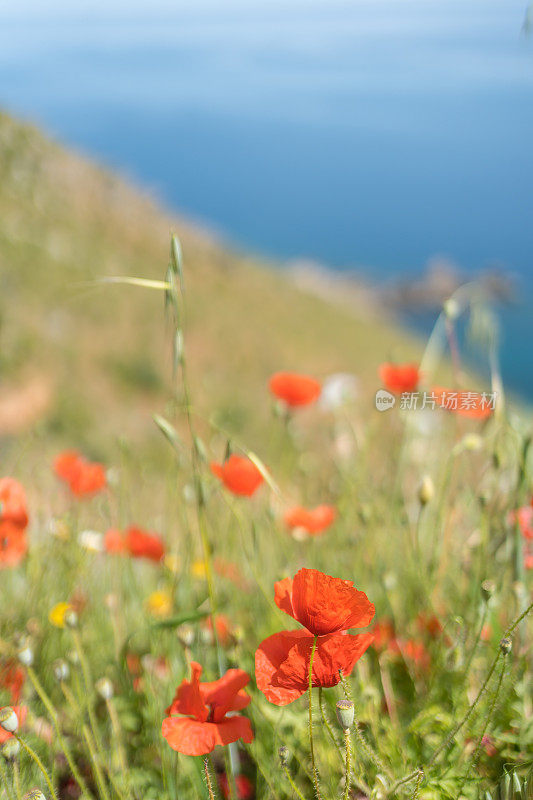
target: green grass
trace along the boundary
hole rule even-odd
[[[353,732],[353,796],[486,799],[496,797],[496,785],[506,770],[510,778],[498,797],[519,797],[530,766],[533,740],[529,619],[512,629],[512,652],[504,657],[498,643],[531,601],[520,535],[508,521],[508,512],[528,502],[532,484],[528,426],[511,411],[481,424],[436,411],[424,416],[396,409],[380,415],[373,407],[378,365],[393,353],[400,360],[419,359],[423,347],[389,323],[353,314],[297,290],[278,272],[227,251],[204,235],[168,220],[156,207],[114,178],[49,143],[37,133],[5,117],[0,120],[0,229],[2,382],[9,392],[21,391],[30,379],[49,387],[49,401],[21,427],[4,433],[3,473],[18,478],[27,488],[31,518],[29,554],[21,566],[1,572],[0,659],[16,658],[21,644],[31,647],[36,660],[22,692],[30,713],[20,735],[37,751],[61,798],[76,797],[64,745],[92,796],[106,798],[207,798],[201,759],[174,753],[160,735],[162,718],[192,659],[202,663],[206,681],[218,677],[221,663],[249,671],[254,744],[233,749],[234,761],[255,787],[257,798],[292,798],[295,792],[277,757],[280,745],[289,748],[288,774],[305,799],[314,797],[309,756],[307,695],[282,709],[269,703],[254,684],[254,654],[262,638],[297,625],[274,605],[274,582],[306,565],[354,582],[376,606],[376,621],[393,623],[401,649],[368,650],[348,680],[365,748]],[[361,386],[359,399],[331,412],[314,405],[286,419],[276,414],[266,386],[271,372],[287,368],[324,377],[338,371],[357,373]],[[178,568],[87,551],[80,543],[79,532],[135,524],[160,532]],[[110,489],[91,500],[74,501],[51,473],[51,458],[65,446],[78,447],[110,468]],[[235,498],[222,488],[209,469],[210,458],[223,458],[229,436],[233,448],[253,451],[265,463],[279,491],[263,486],[255,498]],[[184,253],[185,297],[177,291],[178,319],[164,313],[163,292],[125,285],[94,285],[104,275],[165,279],[170,229],[179,233]],[[340,512],[334,526],[320,537],[298,541],[283,527],[282,510],[295,503],[334,503]],[[317,696],[313,697],[316,760],[324,799],[342,796],[343,763],[320,716]],[[10,799],[38,785],[48,795],[45,781],[27,754],[19,756],[19,794],[14,764],[4,762],[0,774]],[[183,333],[189,382],[191,421],[200,443],[191,440],[182,370],[172,370],[172,342],[176,327]],[[47,616],[56,602],[83,599],[77,631],[52,627]],[[214,610],[227,616],[232,634],[219,651],[205,629],[205,615]],[[147,600],[156,589],[170,594],[172,610],[164,625],[147,610]],[[343,738],[333,712],[343,688],[324,689],[325,714],[340,745]],[[112,680],[117,728],[95,684],[104,675]],[[163,415],[176,430],[174,450],[154,423],[153,414]],[[423,508],[417,495],[421,480],[430,475],[436,492]],[[215,572],[211,598],[201,568],[205,558],[202,536]],[[71,663],[64,687],[54,677],[53,664],[58,657]],[[437,616],[443,629],[432,635],[420,626],[420,615]],[[131,675],[126,656],[141,658],[141,676]],[[56,718],[59,730],[47,740],[38,734]],[[409,641],[424,648],[421,663],[411,658]],[[480,588],[487,578],[495,583],[488,603]],[[218,773],[227,768],[222,751],[212,759]],[[477,742],[487,734],[495,749],[490,755]],[[73,654],[79,636],[86,669]],[[239,579],[231,579],[219,565],[233,565]],[[35,674],[55,710],[36,691]],[[475,700],[489,675],[488,690]]]

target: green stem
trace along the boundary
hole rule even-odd
[[[318,771],[316,766],[314,746],[312,710],[312,690],[313,686],[312,675],[312,670],[314,657],[317,644],[318,636],[315,635],[313,639],[312,650],[311,650],[309,670],[309,684],[308,688],[309,692],[309,738],[311,761],[312,765],[313,781],[316,796],[318,800],[322,800],[319,784],[319,780]]]
[[[215,800],[215,796],[213,790],[209,768],[209,763],[208,758],[206,755],[203,762],[204,768],[204,773],[209,796],[210,800]]]
[[[458,796],[460,796],[463,788],[471,772],[475,767],[479,759],[483,739],[486,734],[492,719],[504,677],[506,665],[506,657],[504,653],[498,682],[494,693],[491,702],[482,730],[478,737],[469,768],[466,771],[462,779],[458,792]]]
[[[2,781],[4,788],[6,794],[9,800],[13,800],[13,796],[14,797],[10,783],[8,780],[7,775],[3,767],[2,761],[0,757],[0,777]]]
[[[294,782],[287,766],[288,765],[283,765],[283,769],[288,780],[290,785],[294,792],[300,800],[306,800],[302,793],[298,788]]]
[[[90,798],[91,794],[75,763],[69,748],[64,739],[61,731],[56,710],[52,704],[32,667],[27,667],[27,673],[34,688],[46,709],[50,717],[55,730],[61,748],[66,758],[73,776],[81,790],[82,794]]]
[[[13,762],[13,772],[14,780],[15,794],[18,800],[23,800],[22,796],[20,783],[19,768],[18,761],[15,759]]]
[[[52,800],[57,800],[57,796],[52,783],[48,775],[47,771],[38,755],[21,737],[16,734],[15,735],[21,745],[36,764],[41,772],[50,792]]]
[[[343,800],[349,800],[350,795],[351,775],[351,740],[349,727],[344,730],[344,737],[346,754],[345,783],[343,796]]]

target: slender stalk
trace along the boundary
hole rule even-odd
[[[290,785],[294,792],[300,800],[306,800],[303,794],[298,788],[294,782],[287,766],[288,765],[283,765],[283,769],[288,780]]]
[[[417,778],[420,772],[419,768],[412,772],[403,778],[395,782],[392,787],[391,786],[387,793],[387,796],[393,796],[400,787],[408,783]]]
[[[344,760],[341,747],[338,742],[335,736],[334,732],[330,723],[327,717],[323,703],[323,692],[322,687],[319,687],[319,707],[321,715],[322,720],[325,726],[329,736],[332,742],[336,748],[338,752],[342,762],[344,762]]]
[[[314,746],[312,710],[312,690],[313,686],[312,675],[312,670],[314,657],[317,644],[318,636],[315,635],[313,641],[310,658],[309,673],[309,685],[308,689],[309,697],[309,740],[313,777],[313,783],[317,800],[322,800],[319,784],[319,780],[318,771],[316,766]]]
[[[16,793],[17,800],[22,800],[22,796],[20,782],[19,768],[18,761],[15,759],[13,762],[13,778],[15,790],[15,795]]]
[[[380,771],[387,775],[390,779],[392,775],[389,769],[385,765],[381,759],[364,737],[357,719],[354,719],[354,728],[357,740],[361,748]],[[347,683],[341,670],[339,670],[340,679],[347,699],[351,700],[351,694]]]
[[[501,688],[505,672],[506,664],[506,657],[504,653],[502,661],[502,665],[499,676],[497,685],[488,710],[482,730],[478,737],[469,768],[465,772],[458,791],[458,796],[460,795],[465,784],[471,772],[477,764],[482,746],[483,739],[486,734],[492,719]]]
[[[2,763],[2,759],[0,757],[0,777],[2,781],[4,788],[6,794],[9,800],[13,800],[14,795],[9,781],[8,779]]]
[[[203,762],[204,768],[204,774],[210,800],[215,800],[215,796],[213,790],[209,768],[209,763],[208,758],[206,755]]]
[[[117,750],[120,767],[123,776],[127,784],[129,793],[131,794],[131,784],[129,776],[129,772],[120,725],[116,710],[113,702],[111,698],[106,698],[106,705],[111,722],[113,734],[117,743]]]
[[[424,774],[423,770],[420,767],[417,771],[417,775],[416,782],[412,797],[412,800],[417,800],[422,779]]]
[[[15,734],[16,737],[23,748],[36,764],[41,772],[49,790],[52,800],[57,800],[57,796],[51,780],[48,775],[47,771],[38,755],[19,735]]]
[[[484,601],[483,607],[483,611],[481,620],[476,637],[475,641],[469,656],[465,667],[463,676],[462,683],[466,682],[478,645],[480,640],[487,617],[488,609],[488,603]]]
[[[46,709],[50,717],[56,733],[59,744],[66,758],[73,776],[84,795],[90,798],[91,794],[76,765],[69,748],[65,741],[61,731],[56,710],[47,695],[32,667],[27,667],[27,673],[34,688]]]
[[[351,740],[350,729],[346,728],[344,731],[344,738],[346,754],[345,779],[345,783],[343,796],[343,800],[349,800],[351,781]]]

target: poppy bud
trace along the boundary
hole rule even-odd
[[[500,642],[500,649],[503,654],[506,655],[510,654],[510,653],[512,649],[512,642],[510,638],[508,637],[504,637]]]
[[[24,794],[22,800],[46,800],[45,796],[40,789],[35,788]]]
[[[495,585],[494,581],[490,580],[485,580],[481,585],[481,590],[482,596],[485,602],[488,602],[495,591]]]
[[[282,767],[285,767],[287,764],[290,756],[290,752],[287,746],[283,745],[279,747],[278,753],[280,761]]]
[[[107,677],[103,677],[95,683],[95,687],[97,691],[104,700],[110,700],[113,696],[114,692],[112,683]]]
[[[77,651],[75,650],[71,650],[67,653],[67,657],[70,662],[73,666],[79,666],[80,662],[79,655]]]
[[[54,675],[57,681],[60,682],[67,680],[69,676],[70,669],[68,663],[63,659],[58,659],[54,662],[53,667]]]
[[[0,727],[5,731],[9,733],[14,733],[18,728],[18,719],[14,711],[11,707],[8,706],[0,709]]]
[[[480,450],[483,446],[483,439],[479,435],[472,433],[465,435],[462,441],[463,448],[468,451],[476,451]]]
[[[75,610],[70,608],[65,611],[64,618],[64,622],[66,627],[72,628],[76,628],[78,625],[78,616]]]
[[[428,504],[433,499],[435,491],[433,482],[430,476],[426,475],[422,480],[418,490],[418,498],[421,505],[424,506]]]
[[[33,663],[34,658],[32,649],[28,644],[19,650],[18,654],[18,658],[21,664],[29,668]]]
[[[344,699],[336,702],[336,712],[338,721],[341,727],[346,730],[353,726],[354,718],[354,703],[350,700]]]
[[[179,639],[183,646],[188,647],[192,645],[194,641],[195,635],[194,629],[190,625],[184,624],[178,628],[177,633]]]
[[[15,760],[18,755],[20,751],[20,744],[17,738],[11,737],[4,742],[1,747],[1,751],[2,755],[6,761],[11,762]]]

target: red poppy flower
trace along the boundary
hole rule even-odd
[[[227,646],[230,642],[232,638],[232,626],[227,616],[221,614],[217,614],[215,622],[217,636],[219,641],[222,646]],[[208,617],[205,622],[205,627],[209,633],[213,631],[212,617]]]
[[[430,667],[430,656],[423,643],[412,639],[406,640],[399,640],[395,642],[391,649],[401,654],[405,661],[412,663],[417,669],[426,670]]]
[[[299,506],[294,507],[286,511],[284,515],[284,522],[290,529],[299,528],[303,528],[310,534],[317,534],[322,532],[330,526],[334,521],[336,517],[336,510],[333,506],[327,505],[320,505],[313,509],[309,509]]]
[[[379,369],[379,376],[384,386],[391,392],[395,394],[409,393],[415,391],[420,380],[420,373],[417,365],[412,363],[405,364],[401,365],[389,363],[383,363]]]
[[[509,515],[509,522],[518,524],[520,530],[525,539],[533,539],[533,508],[531,505],[522,507],[515,511],[511,511]]]
[[[20,699],[21,693],[25,680],[25,673],[21,666],[13,660],[9,660],[0,665],[0,689],[6,690],[10,696],[10,705],[17,705]]]
[[[27,537],[25,531],[19,527],[8,523],[0,523],[0,568],[15,567],[22,561],[26,554],[28,549]]]
[[[434,639],[443,633],[443,627],[436,615],[428,615],[422,612],[417,615],[417,625],[419,630],[428,634],[430,638]]]
[[[248,777],[244,775],[237,775],[235,778],[235,786],[238,800],[251,800],[254,795],[254,786]],[[218,776],[218,782],[223,797],[227,800],[231,795],[229,783],[226,773],[223,773]]]
[[[275,584],[275,601],[279,608],[301,623],[307,631],[283,631],[267,638],[260,644],[255,657],[257,685],[270,702],[281,706],[291,702],[303,694],[309,687],[309,668],[313,643],[317,636],[312,668],[312,685],[319,687],[332,687],[340,681],[339,670],[347,676],[373,640],[373,634],[350,635],[344,632],[351,627],[363,627],[369,624],[375,613],[374,607],[363,592],[357,590],[351,581],[334,578],[316,570],[303,568],[291,579],[287,578]]]
[[[218,745],[227,745],[242,738],[245,743],[250,743],[254,738],[249,719],[240,715],[226,716],[230,712],[240,711],[250,703],[250,698],[243,689],[249,681],[249,675],[241,669],[230,669],[218,680],[212,682],[200,683],[202,668],[200,664],[191,661],[191,681],[184,680],[178,689],[171,705],[167,710],[168,716],[162,722],[162,734],[173,749],[186,755],[204,755],[211,752]]]
[[[319,397],[321,393],[321,384],[315,379],[307,375],[285,372],[278,372],[271,377],[269,383],[269,388],[272,394],[284,402],[291,407],[295,407],[308,405],[316,401]]]
[[[54,471],[58,477],[67,482],[72,493],[79,498],[95,494],[106,487],[106,476],[104,466],[98,463],[88,461],[76,451],[70,450],[62,453],[54,460]]]
[[[334,633],[356,627],[366,627],[375,615],[375,607],[368,599],[365,593],[356,589],[352,581],[335,578],[314,569],[301,568],[293,579],[285,578],[275,584],[275,601],[278,607],[303,625],[312,634],[320,636]]]
[[[112,553],[128,555],[135,558],[145,558],[159,563],[165,554],[165,545],[159,536],[154,533],[147,532],[135,526],[131,526],[123,533],[117,529],[112,528],[107,531],[104,537],[104,547],[107,552]]]
[[[388,649],[395,640],[395,631],[393,623],[389,620],[385,619],[377,622],[371,631],[374,637],[374,640],[372,645],[375,650],[380,652]]]
[[[27,527],[28,523],[28,516],[27,512],[25,491],[22,485],[16,480],[10,477],[5,477],[0,479],[0,534],[1,532],[1,526],[5,523],[23,529]]]
[[[253,495],[263,482],[263,477],[261,473],[254,463],[249,459],[233,454],[222,464],[215,462],[211,462],[210,467],[213,474],[218,477],[229,490],[236,495],[249,496]]]
[[[53,467],[56,476],[68,483],[72,480],[72,478],[76,475],[83,460],[83,458],[79,452],[75,450],[62,451],[54,460]]]
[[[306,631],[283,631],[272,635],[260,643],[255,655],[255,666],[257,686],[269,701],[277,705],[285,705],[294,701],[309,689],[309,668],[314,636]],[[312,665],[312,687],[329,688],[338,684],[340,680],[339,670],[345,675],[349,675],[356,663],[372,642],[374,636],[370,633],[355,635],[344,633],[337,633],[318,637]]]
[[[437,386],[432,388],[432,393],[435,397],[437,405],[444,409],[463,417],[474,419],[486,419],[494,412],[489,398],[486,393],[482,393],[467,391],[457,391],[450,389]]]
[[[11,706],[14,712],[18,719],[19,727],[23,725],[26,719],[27,713],[28,710],[26,706]],[[0,727],[0,746],[9,739],[14,735],[6,731]]]

